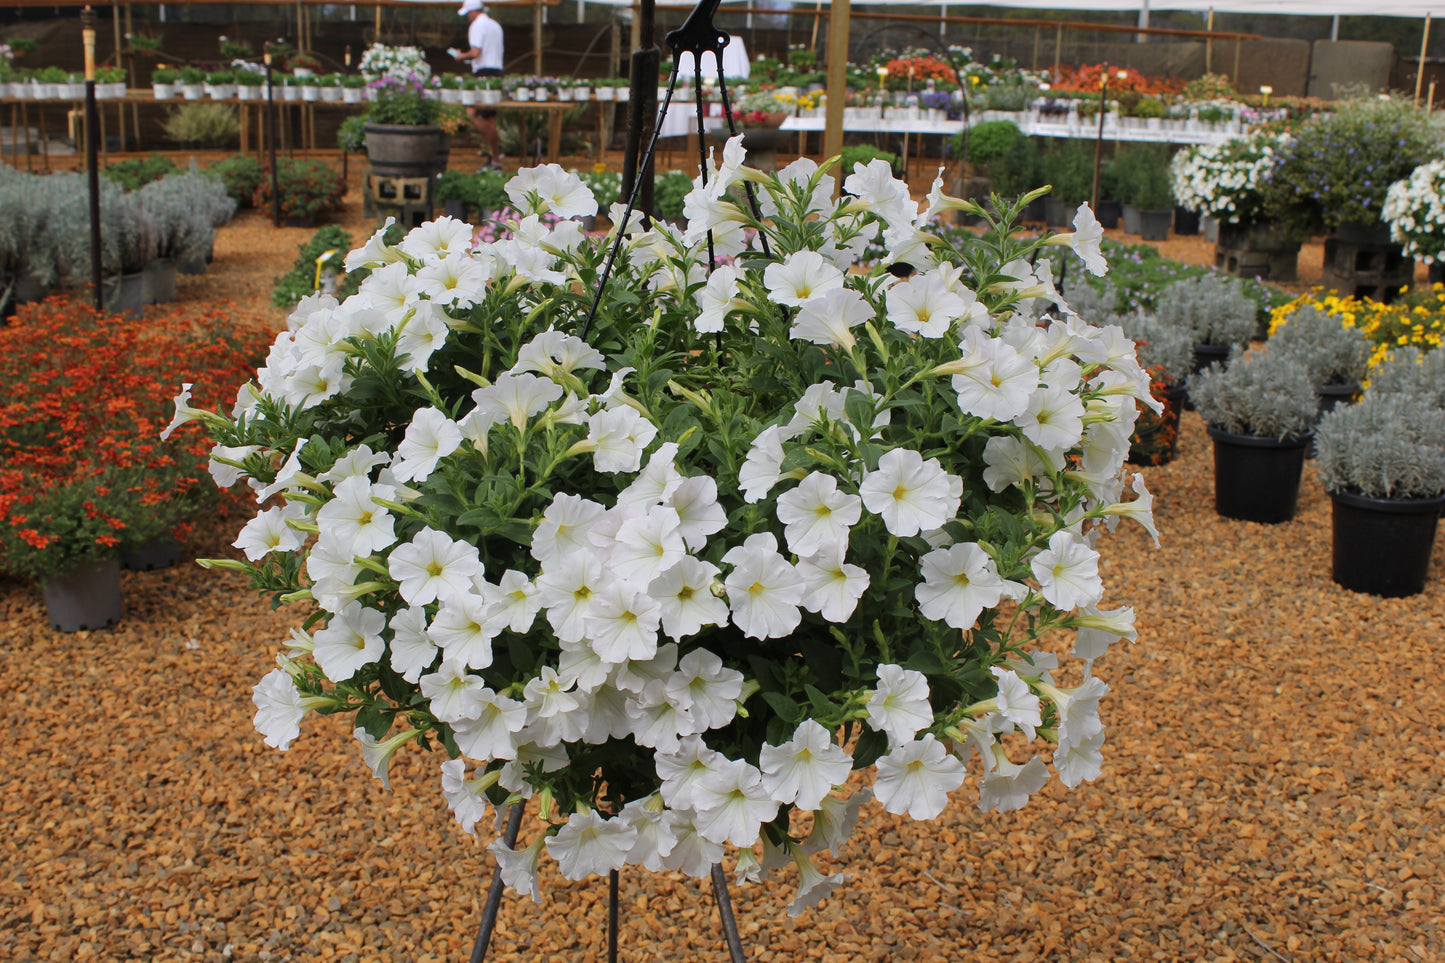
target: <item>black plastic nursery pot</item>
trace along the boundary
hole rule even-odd
[[[1173,227],[1175,234],[1182,236],[1194,236],[1200,233],[1201,218],[1199,214],[1177,205],[1173,212]]]
[[[1334,582],[1349,590],[1384,597],[1403,597],[1420,593],[1424,589],[1441,511],[1445,506],[1445,495],[1427,499],[1392,500],[1373,498],[1346,492],[1329,492],[1333,505],[1333,546],[1332,577]]]
[[[1138,210],[1139,236],[1146,241],[1163,241],[1167,239],[1174,217],[1174,210]]]
[[[1108,229],[1118,228],[1122,213],[1122,205],[1119,201],[1103,199],[1099,201],[1098,208],[1095,212],[1096,218],[1102,227]]]
[[[1267,524],[1274,524],[1290,520],[1295,514],[1305,454],[1312,433],[1287,436],[1283,439],[1234,434],[1209,426],[1208,431],[1214,446],[1216,512],[1224,517]]]

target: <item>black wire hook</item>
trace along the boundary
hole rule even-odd
[[[650,140],[637,169],[646,171],[654,158],[662,121],[666,116],[678,83],[680,54],[685,50],[694,54],[696,85],[695,95],[699,140],[701,177],[706,184],[707,175],[701,61],[702,53],[712,52],[716,62],[724,116],[731,136],[738,134],[728,94],[721,54],[732,37],[712,22],[721,0],[700,0],[682,26],[666,34],[665,41],[673,52],[673,66]],[[634,184],[615,240],[610,251],[591,306],[579,336],[585,339],[598,309],[641,191],[642,180],[639,176]],[[760,220],[761,216],[753,185],[745,182],[745,190],[754,218]],[[712,232],[708,231],[709,267],[715,269]],[[759,237],[765,256],[772,257],[766,233],[760,233]]]

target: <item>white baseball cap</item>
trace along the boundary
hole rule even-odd
[[[473,11],[481,11],[485,9],[482,0],[464,0],[458,12],[458,16],[464,16]]]

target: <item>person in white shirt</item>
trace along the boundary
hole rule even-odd
[[[504,62],[504,43],[502,26],[489,16],[481,0],[464,0],[458,14],[468,18],[468,49],[453,52],[456,60],[470,62],[474,76],[501,76]],[[488,156],[490,164],[499,165],[502,159],[496,122],[496,110],[483,107],[473,107],[468,110],[473,124],[486,146],[483,156]]]

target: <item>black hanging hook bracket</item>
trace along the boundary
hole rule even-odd
[[[690,51],[699,59],[704,52],[713,52],[720,65],[722,52],[732,37],[714,25],[713,18],[720,4],[720,0],[701,0],[697,5],[682,26],[666,34],[665,42],[673,50],[674,60],[681,51]]]

